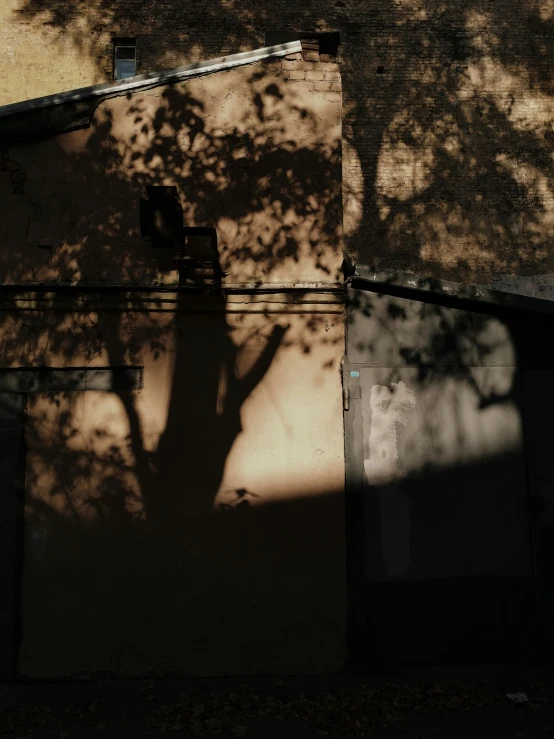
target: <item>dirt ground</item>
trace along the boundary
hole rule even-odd
[[[156,738],[167,734],[176,739],[195,737],[242,737],[255,739],[284,737],[308,739],[323,736],[351,739],[366,736],[378,739],[458,739],[499,737],[525,739],[554,737],[554,672],[545,670],[480,668],[476,670],[415,671],[375,676],[347,675],[312,678],[240,678],[197,680],[113,680],[108,676],[92,681],[57,683],[23,683],[0,687],[0,738],[5,739],[68,737],[114,739]],[[518,703],[513,693],[524,693],[527,700]]]

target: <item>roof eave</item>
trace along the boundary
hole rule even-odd
[[[352,288],[409,299],[430,301],[448,306],[476,311],[525,312],[538,313],[554,317],[554,301],[497,290],[481,285],[457,283],[441,279],[420,276],[402,271],[374,271],[367,265],[356,265],[355,271],[348,281]]]
[[[299,41],[287,43],[252,50],[166,70],[141,75],[123,80],[95,85],[3,106],[0,106],[0,143],[10,143],[31,138],[50,136],[87,126],[94,111],[101,102],[107,99],[161,86],[185,81],[192,78],[227,70],[273,58],[277,58],[300,52],[302,47]]]

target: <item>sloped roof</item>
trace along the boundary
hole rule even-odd
[[[100,103],[106,99],[173,83],[258,62],[266,59],[281,57],[302,51],[300,40],[287,43],[265,47],[166,70],[141,75],[113,82],[99,84],[3,106],[0,106],[0,143],[11,143],[36,138],[42,138],[88,126],[95,109]]]

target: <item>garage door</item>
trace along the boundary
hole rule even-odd
[[[540,609],[537,520],[544,522],[546,476],[554,474],[545,446],[531,440],[534,433],[543,439],[554,418],[554,389],[547,392],[552,413],[545,411],[541,387],[551,387],[552,369],[537,370],[536,364],[551,361],[534,336],[549,326],[523,317],[509,320],[490,311],[479,313],[433,303],[358,290],[349,290],[347,357],[344,367],[351,626],[350,643],[352,663],[427,664],[531,661]],[[537,458],[543,459],[542,496],[529,470],[537,468]]]

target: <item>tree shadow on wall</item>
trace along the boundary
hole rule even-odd
[[[243,430],[246,403],[263,383],[272,422],[291,449],[299,432],[280,403],[284,380],[266,381],[277,359],[309,364],[310,385],[336,386],[341,305],[310,307],[294,297],[289,303],[234,299],[209,280],[183,286],[178,264],[161,266],[158,252],[140,233],[139,203],[148,186],[177,187],[185,226],[211,228],[222,220],[229,230],[219,229],[219,263],[234,281],[255,282],[280,269],[299,276],[306,265],[329,280],[340,263],[340,179],[338,142],[330,139],[313,114],[279,88],[270,67],[247,76],[253,105],[224,130],[206,114],[210,101],[182,86],[101,106],[88,129],[44,142],[9,147],[8,155],[27,176],[21,192],[14,193],[14,235],[20,234],[17,251],[4,244],[1,255],[7,282],[58,283],[57,297],[22,306],[19,291],[3,292],[1,356],[13,365],[139,365],[145,368],[144,391],[29,395],[27,414],[26,536],[20,668],[23,674],[67,674],[101,669],[133,674],[184,669],[199,674],[288,668],[303,663],[340,662],[340,638],[326,656],[317,652],[320,640],[330,640],[341,617],[339,603],[310,635],[307,631],[342,578],[340,519],[342,505],[335,482],[314,481],[319,502],[257,507],[263,494],[238,480],[222,491],[225,465]],[[295,655],[298,618],[288,604],[302,601],[304,656]],[[259,478],[271,499],[270,475],[281,466],[278,461]],[[309,540],[302,533],[317,521]],[[286,490],[292,499],[303,492]]]
[[[238,126],[216,132],[204,113],[205,102],[176,86],[163,92],[153,106],[149,95],[101,107],[88,129],[61,139],[10,149],[10,156],[32,166],[36,155],[44,157],[18,201],[30,223],[27,242],[16,255],[4,248],[2,258],[10,282],[59,282],[147,285],[167,290],[179,283],[179,261],[169,254],[169,265],[161,266],[160,253],[140,233],[138,206],[147,186],[175,183],[186,226],[212,227],[218,220],[232,224],[231,233],[220,236],[217,270],[224,269],[234,281],[259,281],[274,270],[285,268],[300,276],[306,265],[325,277],[333,276],[339,262],[340,202],[337,143],[319,131],[314,113],[288,101],[289,122],[280,106],[284,96],[270,74],[262,71],[249,75],[256,106],[238,118]],[[6,313],[2,354],[35,365],[79,356],[89,362],[103,360],[113,367],[171,356],[172,389],[166,425],[157,453],[147,452],[134,396],[122,397],[129,424],[130,451],[136,462],[146,507],[152,514],[156,504],[148,498],[165,494],[156,487],[156,475],[180,462],[190,478],[200,466],[204,471],[202,510],[211,508],[228,452],[240,430],[240,408],[266,373],[278,349],[297,349],[308,356],[314,343],[332,346],[341,339],[319,335],[327,320],[323,315],[299,314],[294,331],[288,332],[287,308],[233,309],[232,320],[216,282],[208,285],[201,280],[171,298],[159,294],[132,299],[118,316],[111,298],[91,298],[105,303],[106,311],[92,299],[68,292],[60,303],[63,313],[29,314]],[[63,199],[44,195],[41,177],[68,196]],[[303,120],[305,143],[294,140],[294,119]],[[49,236],[54,242],[48,252],[35,248]],[[121,119],[133,121],[131,131],[122,130]],[[245,355],[246,369],[237,368],[241,353]],[[202,433],[192,431],[191,417]],[[188,428],[186,442],[177,443]],[[200,308],[201,317],[191,315]]]
[[[283,28],[344,27],[344,142],[353,153],[346,168],[361,173],[346,183],[347,246],[376,268],[392,268],[480,282],[499,271],[551,271],[551,172],[552,132],[550,123],[552,48],[548,33],[553,22],[533,5],[513,2],[496,6],[468,0],[454,10],[445,3],[425,2],[400,9],[368,3],[351,22],[349,2],[330,12],[328,3],[297,4],[282,20]],[[138,280],[159,279],[145,245],[137,240],[132,266],[126,263],[117,245],[119,232],[136,239],[137,212],[128,204],[138,202],[147,184],[172,184],[175,167],[189,187],[183,203],[185,223],[210,226],[212,209],[222,201],[241,225],[231,236],[242,269],[252,276],[270,253],[270,262],[300,259],[295,236],[271,227],[262,237],[259,221],[251,215],[267,209],[266,177],[276,177],[293,196],[299,220],[314,217],[310,196],[318,197],[311,246],[332,241],[326,214],[341,206],[335,169],[325,145],[306,151],[294,136],[280,138],[266,106],[276,96],[264,89],[259,139],[239,131],[224,137],[205,126],[202,99],[171,92],[163,115],[142,106],[132,112],[140,152],[121,148],[107,105],[84,149],[61,153],[60,177],[70,184],[66,207],[74,216],[74,237],[63,250],[35,267],[36,279],[45,279],[51,266],[68,278],[105,279],[115,262],[123,275],[136,274]],[[105,317],[99,322],[78,311],[70,321],[28,315],[5,332],[14,339],[9,351],[19,350],[23,343],[34,347],[33,361],[45,361],[53,350],[68,360],[86,345],[92,358],[117,364],[137,357],[141,346],[150,347],[153,355],[174,348],[181,375],[173,373],[173,392],[179,403],[170,403],[169,432],[163,436],[158,461],[171,467],[172,484],[178,485],[177,464],[184,445],[180,403],[200,403],[192,388],[202,386],[208,406],[216,408],[222,374],[214,371],[203,340],[184,316],[174,323],[162,310],[164,303],[160,298],[156,315],[139,304],[121,319]],[[246,579],[252,565],[244,529],[228,528],[220,521],[190,526],[188,516],[174,516],[176,534],[157,552],[154,538],[140,560],[151,584],[165,564],[177,582],[190,565],[182,554],[183,540],[204,564],[201,577],[219,585],[204,591],[215,592],[211,614],[222,609],[226,618],[234,607],[224,597],[235,587],[231,577],[217,577],[225,557]],[[508,387],[491,395],[456,358],[462,344],[479,347],[482,329],[438,315],[425,352],[415,355],[411,339],[401,339],[401,361],[421,368],[421,385],[433,379],[426,362],[445,356],[453,360],[440,364],[443,382],[454,376],[486,407],[515,402]],[[198,58],[262,45],[258,29],[277,24],[274,7],[242,10],[215,2],[181,15],[188,32],[195,22],[211,26],[209,41],[193,39]],[[98,37],[88,33],[107,21],[116,32],[122,4],[104,2],[57,10],[48,20],[102,64]],[[229,447],[240,426],[238,403],[230,403],[224,432],[216,412],[209,410],[207,428],[217,430],[215,463],[196,434],[185,456],[184,480],[199,457],[213,467],[204,477],[215,488],[196,498],[200,511],[210,507]],[[131,396],[124,399],[130,426],[125,447],[147,498],[157,487],[160,468]],[[258,357],[274,323],[284,329],[290,317],[272,313],[263,331],[242,321],[229,333],[228,320],[212,319],[216,350],[232,365],[249,345],[240,343],[252,332]],[[191,44],[177,22],[170,31],[162,10],[154,22],[165,30],[143,41],[158,69],[185,60]],[[305,319],[301,329],[270,340],[269,350],[316,352],[325,319]],[[165,121],[198,157],[199,165],[191,168],[177,148],[167,156]],[[78,237],[79,220],[91,216],[105,225],[84,251]],[[203,349],[204,364],[189,360],[175,336],[180,326],[187,343]],[[382,318],[397,335],[411,322],[396,311]],[[23,14],[43,23],[44,4],[29,0]],[[112,580],[121,583],[133,557],[127,553]],[[283,223],[285,210],[272,201],[270,221]],[[121,604],[120,643],[125,643],[123,624],[134,619]],[[253,549],[265,564],[275,563],[268,550]],[[237,484],[236,503],[251,499],[243,486]],[[237,642],[246,653],[249,628],[243,628]],[[176,495],[169,510],[183,510],[185,496]],[[285,155],[293,164],[294,178],[278,162]],[[123,160],[131,175],[121,180],[116,173]],[[160,614],[169,603],[166,589],[159,594]],[[251,192],[252,204],[242,213],[243,192]],[[84,213],[77,194],[85,187],[88,203]],[[152,20],[138,15],[137,35]],[[134,481],[123,486],[127,500],[135,494]],[[111,474],[105,482],[112,498],[117,487]],[[241,506],[241,514],[253,521],[254,507]],[[131,529],[138,541],[148,524]],[[224,624],[209,623],[215,634],[226,628]],[[116,561],[114,537],[108,562]],[[163,12],[170,14],[177,6],[166,2]],[[295,569],[289,559],[288,565],[283,580]],[[308,170],[321,172],[318,178],[305,175]],[[82,309],[81,299],[66,306]],[[104,524],[86,530],[109,531]],[[115,433],[115,447],[121,447],[120,434]],[[71,530],[63,513],[63,531]],[[210,366],[204,379],[199,367]],[[230,152],[245,150],[236,160]],[[516,366],[525,354],[517,351]],[[221,164],[229,163],[230,178]],[[270,144],[274,132],[280,144]],[[224,542],[232,542],[230,557]],[[89,551],[97,551],[99,537]]]
[[[106,64],[104,27],[117,33],[139,35],[148,70],[199,58],[263,45],[260,29],[321,30],[341,29],[341,64],[344,104],[345,182],[345,223],[348,249],[377,269],[395,269],[473,282],[488,282],[501,272],[552,272],[551,190],[553,136],[550,111],[552,103],[553,11],[543,4],[513,0],[501,6],[479,0],[466,0],[457,5],[427,0],[390,7],[379,2],[364,3],[362,9],[354,0],[333,4],[317,0],[307,5],[291,4],[280,10],[267,3],[229,5],[216,0],[183,13],[179,2],[167,2],[152,21],[146,6],[127,18],[124,6],[115,0],[49,9],[39,0],[28,0],[19,11],[25,19],[38,24],[47,20],[54,32],[69,34],[83,54],[97,60],[100,69]]]
[[[381,75],[372,64],[351,71],[358,84],[366,83],[367,99],[358,98],[351,114],[349,143],[355,150],[357,141],[366,140],[362,156],[363,198],[361,222],[350,238],[363,260],[380,269],[399,269],[425,275],[474,282],[490,282],[500,273],[551,272],[551,227],[552,133],[549,117],[540,112],[552,93],[543,73],[553,59],[553,45],[546,40],[553,23],[533,4],[510,3],[502,9],[469,0],[454,10],[445,3],[421,3],[411,16],[409,11],[389,33],[385,17],[378,19],[371,48],[381,65]],[[372,232],[377,247],[364,247],[361,235]],[[370,116],[373,125],[363,130]]]
[[[395,287],[394,283],[377,295],[360,279],[349,289],[347,338],[350,385],[361,385],[361,393],[353,393],[347,420],[347,520],[350,554],[351,659],[354,666],[423,664],[548,663],[554,648],[547,624],[552,618],[552,520],[552,497],[544,483],[552,469],[536,449],[538,439],[550,438],[551,394],[549,388],[554,367],[554,354],[543,338],[552,332],[552,316],[462,300],[446,295],[415,295],[413,290]],[[412,287],[431,288],[434,280],[420,279]]]

